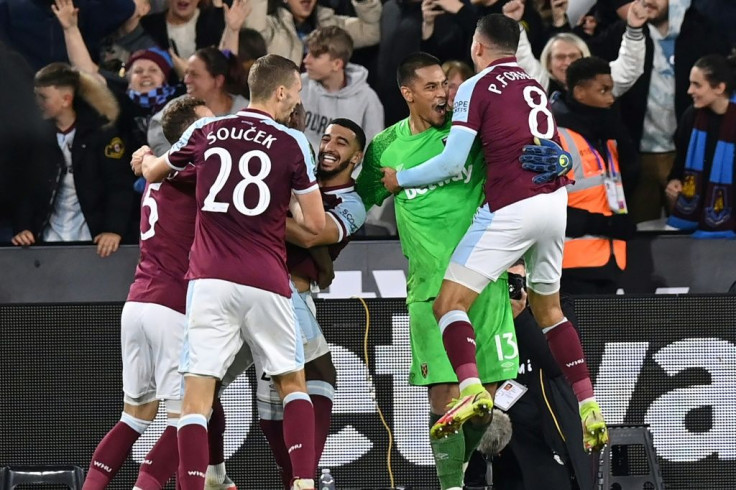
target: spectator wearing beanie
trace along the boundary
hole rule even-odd
[[[203,100],[208,109],[216,116],[231,115],[247,107],[249,100],[237,93],[240,86],[245,84],[242,67],[234,54],[227,52],[223,52],[214,47],[209,47],[197,51],[188,61],[188,68],[185,83],[188,95]],[[148,144],[155,155],[162,155],[172,146],[164,134],[162,123],[164,110],[160,110],[151,120],[148,129]]]

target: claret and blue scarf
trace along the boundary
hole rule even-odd
[[[176,88],[167,84],[163,85],[145,93],[138,92],[131,89],[126,90],[128,97],[137,105],[143,108],[153,108],[157,111],[161,109],[166,104],[176,91]]]
[[[722,121],[709,177],[703,174],[707,134],[707,109],[697,110],[686,158],[682,190],[667,224],[682,230],[694,231],[693,238],[736,238],[736,221],[733,207],[734,175],[736,139],[736,94],[731,98],[727,111]]]

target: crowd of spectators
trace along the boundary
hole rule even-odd
[[[302,66],[306,135],[315,146],[327,121],[346,116],[360,123],[369,138],[408,115],[396,83],[396,67],[407,54],[422,50],[438,56],[448,77],[450,104],[460,83],[473,75],[468,52],[477,19],[489,13],[502,13],[518,22],[522,33],[516,59],[548,92],[558,118],[592,138],[591,147],[617,146],[630,223],[618,224],[628,232],[633,224],[708,231],[700,236],[733,236],[735,221],[731,215],[736,121],[733,96],[736,79],[729,55],[736,44],[736,4],[723,0],[370,0],[0,0],[0,101],[5,113],[0,122],[0,244],[28,245],[56,241],[95,242],[101,256],[112,254],[121,243],[136,243],[141,185],[129,172],[130,153],[146,143],[159,155],[170,147],[161,130],[161,112],[169,102],[187,93],[203,100],[215,115],[233,114],[248,104],[247,71],[254,60],[266,53],[277,53]],[[571,92],[568,67],[578,59],[593,56],[596,71],[611,72],[611,106],[593,110]],[[369,233],[390,235],[396,232],[390,203],[368,216]]]

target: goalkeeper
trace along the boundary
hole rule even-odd
[[[471,223],[475,212],[484,199],[485,169],[480,145],[476,143],[459,175],[442,182],[424,187],[403,189],[395,198],[396,218],[402,250],[409,261],[407,291],[412,359],[409,380],[411,385],[428,387],[430,410],[429,427],[442,417],[452,400],[459,397],[457,378],[443,346],[442,335],[432,311],[433,302],[438,293],[452,253]],[[400,161],[405,169],[416,166],[441,153],[451,126],[451,120],[447,105],[447,81],[437,58],[424,53],[409,55],[399,66],[397,77],[401,92],[409,107],[409,117],[384,130],[374,138],[367,150],[356,187],[367,209],[380,204],[390,195],[381,182],[381,167],[394,167]],[[508,291],[506,274],[485,288],[468,313],[480,339],[476,358],[481,381],[494,393],[496,382],[515,378],[518,370],[518,352]],[[463,485],[463,464],[467,461],[480,440],[490,420],[475,419],[463,426],[461,431],[439,439],[429,438],[442,490],[460,490]]]

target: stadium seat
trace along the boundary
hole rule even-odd
[[[665,490],[651,435],[647,426],[609,425],[609,432],[610,442],[603,450],[600,455],[598,475],[598,490]]]
[[[64,485],[73,490],[81,490],[84,480],[84,472],[82,468],[72,465],[51,465],[47,466],[9,466],[5,467],[0,470],[0,490],[12,490],[20,486],[23,488],[37,488],[41,486],[54,485]]]

